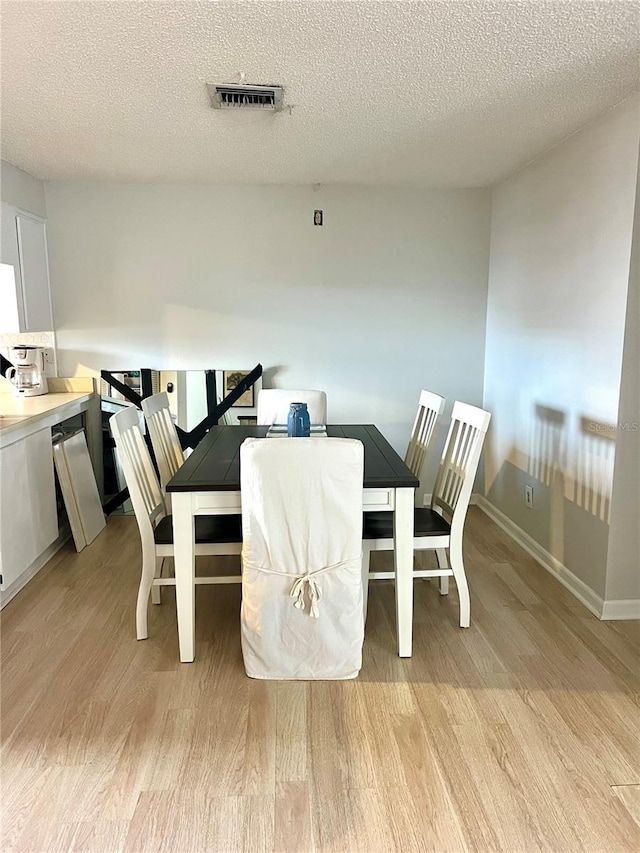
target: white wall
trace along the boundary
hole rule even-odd
[[[52,182],[46,188],[54,319],[62,375],[141,365],[160,368],[248,368],[260,361],[265,368],[265,386],[322,388],[328,392],[330,421],[376,422],[398,449],[404,451],[421,387],[475,403],[482,401],[490,194],[483,190],[422,191],[344,187],[307,188],[120,185]],[[324,227],[313,227],[313,209],[324,209]]]
[[[611,508],[611,521],[608,552],[606,587],[606,599],[610,607],[612,602],[636,602],[628,612],[640,617],[640,365],[640,174],[638,174],[635,215],[624,346],[614,481]]]
[[[485,457],[486,491],[489,500],[587,585],[604,598],[615,435],[609,426],[617,421],[640,125],[639,98],[635,96],[495,188],[493,195],[485,376],[485,405],[494,413]],[[534,510],[524,508],[524,484],[534,485]]]
[[[2,201],[13,206],[42,217],[46,217],[45,195],[43,182],[6,161],[2,160],[0,164],[0,195]]]

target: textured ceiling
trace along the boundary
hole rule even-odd
[[[324,183],[409,184],[428,186],[480,186],[495,183],[640,87],[640,0],[603,2],[480,1],[368,2],[183,2],[4,0],[2,7],[2,157],[41,178],[238,183]],[[205,81],[231,81],[240,70],[249,82],[283,84],[292,114],[227,113],[210,109]]]

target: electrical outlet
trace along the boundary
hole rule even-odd
[[[57,371],[56,356],[54,348],[50,347],[43,347],[43,366],[45,375],[49,378],[56,377],[57,375]]]
[[[533,487],[530,485],[525,485],[525,504],[529,509],[533,509]]]

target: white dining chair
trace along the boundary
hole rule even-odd
[[[443,397],[427,390],[421,390],[418,407],[407,450],[404,461],[418,479],[420,480],[426,457],[434,435],[437,422],[444,409],[446,401]],[[439,577],[440,592],[443,596],[448,593],[448,577]],[[366,617],[366,596],[369,588],[365,586],[365,619]],[[370,559],[367,551],[363,551],[366,560]]]
[[[175,585],[175,578],[162,576],[164,559],[174,556],[172,517],[166,511],[164,499],[139,422],[137,409],[131,405],[111,417],[109,422],[137,521],[142,545],[142,568],[136,608],[136,630],[138,640],[147,638],[147,611],[150,592],[158,590],[153,603],[160,603],[159,590],[161,586]],[[217,515],[213,516],[197,516],[195,520],[195,556],[240,554],[243,545],[240,515]],[[195,578],[195,583],[241,583],[240,575]]]
[[[242,648],[247,676],[266,679],[354,679],[360,670],[364,632],[361,565],[362,545],[362,503],[364,446],[358,440],[326,437],[297,442],[247,438],[240,447],[243,543],[243,591],[241,613]]]
[[[327,399],[325,391],[307,390],[261,389],[258,395],[257,408],[257,421],[258,425],[286,424],[291,402],[302,402],[307,404],[311,424],[327,424]]]
[[[185,458],[170,410],[169,400],[165,391],[143,399],[141,404],[159,471],[161,487],[163,492],[168,511],[170,507],[170,495],[166,495],[166,485],[183,464]]]
[[[470,627],[470,599],[463,559],[463,533],[467,510],[484,440],[491,417],[490,413],[482,409],[456,401],[453,408],[450,426],[434,487],[430,507],[414,508],[414,550],[435,550],[438,564],[438,569],[414,569],[414,577],[425,578],[453,576],[456,582],[460,605],[460,627]],[[393,514],[386,512],[364,512],[363,527],[363,584],[366,597],[368,580],[394,579],[394,571],[369,571],[371,550],[393,550]],[[445,595],[449,588],[440,588],[441,593]]]
[[[427,390],[421,390],[418,408],[409,441],[404,461],[416,477],[420,479],[426,456],[434,434],[436,424],[445,406],[445,398]]]

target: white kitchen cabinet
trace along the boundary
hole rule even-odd
[[[51,439],[51,428],[45,428],[0,449],[0,569],[2,576],[2,589],[6,589],[30,567],[34,561],[58,538],[58,524]]]
[[[13,282],[10,275],[3,275],[0,284],[0,332],[38,332],[53,330],[46,233],[46,226],[44,220],[3,203],[2,208],[0,251],[0,262],[14,267]]]
[[[10,393],[0,393],[0,570],[3,576],[0,592],[0,608],[4,607],[34,576],[65,542],[67,531],[60,516],[56,493],[52,444],[52,432],[80,426],[79,420],[84,416],[87,439],[100,491],[102,464],[102,423],[99,398],[95,393],[95,381],[90,378],[52,379],[52,388],[48,394],[18,400]]]

